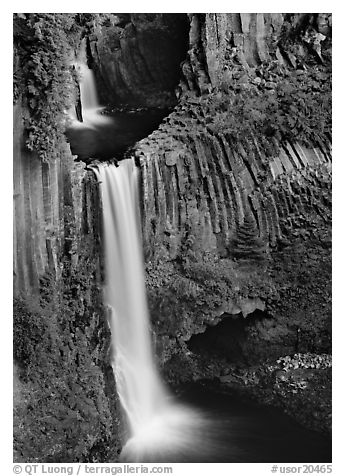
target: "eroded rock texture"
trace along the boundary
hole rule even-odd
[[[97,75],[101,99],[106,103],[121,105],[132,105],[146,107],[164,107],[176,104],[175,89],[180,77],[180,64],[185,58],[188,42],[187,43],[189,25],[186,14],[124,14],[117,16],[116,25],[105,26],[90,39],[90,61]]]
[[[82,196],[83,192],[82,185],[85,175],[84,166],[74,164],[67,144],[62,144],[59,160],[44,164],[37,155],[26,150],[24,143],[24,119],[29,113],[19,100],[14,109],[14,251],[14,285],[16,293],[24,293],[37,292],[39,288],[39,279],[47,270],[54,275],[58,280],[61,274],[59,263],[63,249],[71,239],[68,235],[67,219],[63,219],[67,210],[69,214],[69,220],[73,222],[80,240],[81,223],[83,211]],[[78,256],[74,256],[74,262]]]
[[[182,70],[185,78],[181,85],[185,89],[194,90],[204,93],[215,87],[219,87],[224,82],[232,82],[234,65],[240,64],[250,71],[250,69],[267,61],[277,60],[282,63],[296,67],[296,54],[306,55],[310,53],[321,58],[321,43],[331,38],[332,19],[330,14],[311,14],[233,13],[212,14],[190,14],[189,48],[187,58],[183,65]],[[295,54],[284,47],[285,40],[290,37],[293,43],[296,36],[302,32],[304,36],[304,42],[295,47]]]
[[[293,351],[297,326],[305,327],[306,335],[330,319],[330,153],[327,145],[308,149],[298,144],[285,144],[278,156],[267,160],[260,150],[249,161],[247,155],[241,155],[241,144],[229,144],[225,137],[191,133],[171,135],[171,124],[164,144],[159,132],[153,134],[147,146],[143,144],[139,155],[142,168],[144,248],[147,256],[154,315],[158,315],[163,340],[168,334],[174,341],[176,333],[187,341],[193,333],[205,330],[205,324],[215,324],[223,313],[234,315],[241,312],[244,317],[256,309],[268,309],[277,321],[277,333],[259,332],[260,338],[273,342],[277,357],[282,350],[277,342]],[[271,351],[266,347],[266,358]],[[171,322],[167,330],[166,321]],[[290,333],[291,341],[285,336]]]
[[[14,417],[14,461],[66,462],[103,460],[117,449],[117,428],[119,417],[115,387],[109,360],[110,333],[102,304],[100,250],[101,211],[98,190],[93,174],[87,173],[82,165],[75,164],[67,143],[61,144],[57,158],[45,164],[33,153],[24,149],[23,119],[28,111],[19,102],[15,105],[14,168],[14,345],[15,368]]]
[[[161,244],[161,252],[171,259],[179,255],[186,232],[194,236],[203,251],[216,251],[225,255],[229,253],[242,258],[269,253],[269,247],[263,244],[275,246],[283,239],[284,232],[294,221],[294,213],[301,217],[309,211],[318,213],[322,217],[330,202],[326,195],[329,190],[330,154],[329,144],[309,149],[297,143],[284,145],[279,155],[268,160],[257,140],[257,153],[250,158],[240,143],[232,144],[224,135],[213,135],[192,129],[197,129],[186,125],[186,132],[181,132],[180,123],[185,121],[178,116],[171,115],[166,125],[160,127],[160,131],[153,133],[147,141],[141,144],[137,152],[142,168],[144,222],[143,226],[146,248],[153,253],[158,253],[157,249],[148,245],[154,241]],[[324,188],[319,198],[317,190],[318,186]],[[254,243],[256,237],[263,241]],[[241,254],[241,242],[244,248]],[[316,188],[314,196],[312,189]]]
[[[238,127],[237,135],[227,131],[226,124],[230,117],[228,98],[251,92],[266,99],[277,89],[275,81],[282,76],[287,82],[305,71],[304,62],[318,71],[309,84],[318,91],[318,81],[328,81],[328,76],[316,69],[329,61],[331,48],[331,16],[327,14],[119,14],[115,23],[98,27],[88,39],[88,61],[95,71],[103,103],[135,108],[177,106],[156,131],[135,146],[134,154],[141,169],[142,225],[148,294],[156,349],[168,380],[177,381],[199,377],[191,338],[213,326],[217,337],[217,325],[236,318],[246,322],[240,342],[230,341],[247,365],[296,352],[330,352],[331,279],[331,172],[330,137],[321,115],[312,122],[313,142],[295,133],[284,140],[274,127],[268,135],[264,129]],[[15,356],[17,364],[15,403],[15,461],[103,461],[117,456],[119,416],[108,354],[109,332],[102,303],[101,223],[98,187],[92,174],[74,162],[66,143],[60,143],[58,159],[44,162],[24,148],[26,108],[19,100],[15,104],[14,175],[14,218]],[[214,352],[205,335],[204,358],[210,362]],[[200,376],[215,376],[213,367]]]
[[[300,349],[328,352],[330,348],[331,267],[330,262],[331,159],[329,139],[323,137],[310,143],[262,138],[253,131],[245,138],[238,140],[226,132],[208,127],[208,118],[198,94],[211,104],[225,80],[230,81],[234,61],[240,64],[243,84],[250,81],[253,67],[265,60],[298,67],[296,58],[311,55],[316,62],[320,54],[318,48],[305,41],[295,56],[278,37],[303,27],[310,36],[315,35],[322,18],[329,26],[329,16],[306,16],[210,14],[191,15],[190,44],[187,60],[182,67],[184,78],[181,83],[182,99],[174,111],[153,134],[139,143],[136,152],[142,171],[142,204],[144,249],[147,262],[147,281],[158,352],[166,363],[176,351],[188,360],[185,344],[193,334],[205,331],[207,325],[214,325],[226,316],[248,316],[257,309],[268,313],[269,319],[251,330],[248,336],[249,360],[271,358]]]

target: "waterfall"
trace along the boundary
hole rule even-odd
[[[104,115],[100,114],[103,108],[99,103],[98,98],[94,73],[85,63],[77,61],[75,65],[80,77],[79,83],[80,91],[80,98],[82,109],[83,122],[78,124],[84,127],[92,128],[97,125],[111,122],[110,118]],[[72,126],[78,126],[74,121]]]
[[[143,262],[139,223],[138,188],[138,171],[132,159],[121,161],[118,167],[106,164],[94,166],[94,170],[99,181],[102,197],[106,277],[104,297],[105,303],[109,310],[112,339],[112,364],[119,397],[124,413],[128,440],[122,452],[122,459],[128,461],[157,461],[168,456],[170,460],[190,457],[199,445],[204,437],[201,433],[201,416],[198,412],[176,402],[165,387],[156,368],[151,343],[149,317],[145,291]]]
[[[93,71],[84,64],[80,62],[77,67],[81,76],[80,89],[80,97],[83,107],[87,110],[99,108],[99,104],[98,100],[95,80]]]
[[[159,409],[166,397],[165,390],[159,379],[154,365],[150,342],[149,327],[149,322],[143,276],[142,254],[138,232],[137,189],[137,171],[132,161],[125,160],[117,167],[110,165],[99,169],[99,179],[101,183],[104,219],[106,266],[106,280],[105,301],[111,311],[111,328],[113,337],[114,367],[119,396],[127,415],[131,434],[137,433],[150,419],[154,411]]]

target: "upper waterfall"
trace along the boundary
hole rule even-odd
[[[87,110],[98,108],[100,107],[97,93],[95,80],[93,71],[89,68],[88,68],[86,64],[80,63],[77,66],[77,67],[81,75],[80,90],[80,97],[83,107]]]
[[[100,113],[103,109],[99,102],[94,72],[84,63],[79,61],[74,64],[79,75],[80,100],[81,102],[83,122],[78,124],[91,128],[99,124],[109,123],[112,120],[108,117]],[[75,121],[72,126],[76,126]]]

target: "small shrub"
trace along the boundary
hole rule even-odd
[[[37,347],[41,344],[45,330],[45,325],[41,315],[39,306],[37,302],[33,301],[28,305],[23,299],[15,298],[13,306],[13,329],[14,327],[13,344],[14,358],[20,366],[26,368],[35,356]]]

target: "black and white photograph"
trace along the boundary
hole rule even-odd
[[[184,474],[192,474],[195,463],[208,463],[208,474],[232,474],[215,472],[215,463],[265,463],[265,473],[332,473],[332,17],[329,13],[114,13],[13,13],[13,466],[13,474],[91,474],[150,473],[179,474],[177,463],[184,463]],[[241,10],[241,2],[230,7]]]

